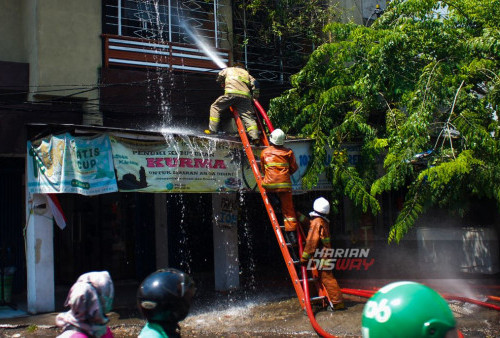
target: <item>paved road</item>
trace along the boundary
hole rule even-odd
[[[253,295],[229,294],[212,296],[199,299],[193,306],[193,311],[181,324],[183,336],[190,337],[290,337],[316,337],[307,317],[301,309],[297,300],[287,291],[279,293]],[[455,302],[450,305],[458,322],[459,327],[466,337],[500,337],[500,312],[459,302]],[[317,321],[325,330],[335,335],[343,337],[360,337],[361,316],[364,304],[364,299],[356,297],[347,297],[347,310],[336,312],[321,311],[316,314]],[[20,318],[0,319],[0,336],[5,337],[55,337],[59,332],[53,321],[58,313],[49,313],[40,315]],[[121,305],[110,314],[110,325],[116,337],[136,337],[144,322],[132,306],[125,306]]]

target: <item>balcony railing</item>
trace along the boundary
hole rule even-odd
[[[105,67],[119,66],[137,68],[164,68],[176,71],[181,71],[211,73],[216,73],[220,71],[220,67],[215,64],[210,57],[205,54],[203,50],[193,45],[136,38],[123,36],[104,34],[104,59]],[[224,63],[229,64],[230,56],[229,50],[221,49],[215,49],[215,53],[221,58]]]

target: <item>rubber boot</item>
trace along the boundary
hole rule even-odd
[[[287,238],[289,243],[292,245],[296,245],[298,241],[296,236],[295,231],[286,231]]]

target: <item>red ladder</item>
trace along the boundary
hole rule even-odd
[[[322,329],[316,321],[311,306],[311,302],[316,301],[321,301],[324,305],[331,304],[324,286],[319,281],[319,275],[317,269],[307,270],[305,266],[300,267],[302,278],[298,277],[299,260],[293,260],[289,250],[293,250],[293,246],[285,241],[281,227],[265,190],[262,184],[262,178],[259,167],[246,133],[245,129],[237,111],[232,107],[230,107],[232,113],[247,157],[258,187],[273,229],[298,298],[301,306],[307,313],[312,325],[318,334],[324,337],[334,337]],[[299,259],[302,254],[305,235],[301,225],[299,223],[297,234],[299,247],[298,254]],[[257,123],[258,127],[261,132],[261,143],[268,146],[269,144],[262,121],[257,114]],[[255,99],[254,101],[259,112],[266,121],[269,128],[272,132],[273,128],[264,111]],[[317,297],[310,298],[309,285],[312,282],[316,289]],[[309,270],[310,276],[308,274]]]

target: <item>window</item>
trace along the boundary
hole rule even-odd
[[[190,44],[194,44],[187,30],[193,30],[209,44],[214,47],[219,47],[221,38],[226,35],[227,29],[224,19],[220,14],[223,5],[217,0],[210,1],[200,0],[104,0],[104,33],[132,37],[168,42]]]

